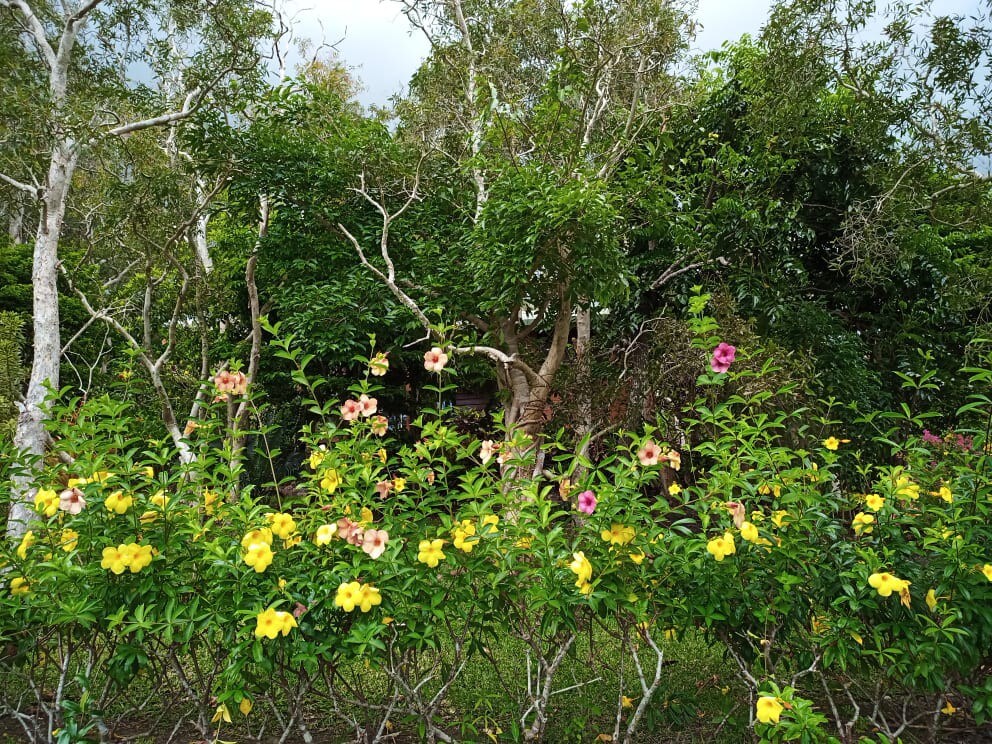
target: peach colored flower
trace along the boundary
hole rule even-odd
[[[382,500],[386,499],[392,488],[392,480],[381,480],[376,483],[375,488],[376,492]]]
[[[384,416],[379,415],[373,418],[371,429],[374,434],[381,437],[387,433],[388,427],[388,419]]]
[[[389,364],[387,354],[379,351],[370,361],[370,371],[373,376],[384,376],[388,370]]]
[[[79,489],[74,487],[61,491],[59,498],[59,509],[73,515],[79,514],[86,505],[86,501],[83,492]]]
[[[357,419],[361,412],[361,405],[359,401],[353,400],[347,400],[341,407],[340,409],[342,417],[345,421],[353,421]]]
[[[362,394],[359,399],[358,403],[360,408],[360,413],[362,417],[367,417],[371,416],[377,412],[377,398],[372,398],[365,394]]]
[[[481,445],[479,455],[482,463],[486,464],[491,460],[493,456],[499,449],[499,444],[492,441],[494,440],[484,440]]]
[[[661,450],[652,440],[648,440],[638,451],[637,455],[641,465],[645,467],[652,466],[657,464],[661,455]]]
[[[364,537],[364,531],[360,524],[347,517],[343,517],[337,521],[337,533],[341,538],[354,545],[361,545]]]
[[[669,450],[664,457],[670,467],[678,472],[681,468],[681,454],[674,450]]]
[[[427,371],[432,372],[440,373],[448,362],[448,357],[440,347],[433,347],[428,351],[424,353],[424,366]]]
[[[386,530],[379,530],[371,529],[365,531],[363,537],[362,550],[373,559],[377,559],[384,553],[388,539],[388,534]]]

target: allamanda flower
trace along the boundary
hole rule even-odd
[[[34,502],[35,510],[40,514],[46,517],[52,517],[57,513],[59,505],[59,495],[53,490],[39,488],[35,495]]]
[[[260,541],[251,543],[248,546],[243,557],[244,562],[249,566],[253,568],[256,573],[261,573],[265,571],[271,563],[274,555],[269,544]]]
[[[124,514],[133,505],[133,497],[120,491],[116,491],[106,498],[104,503],[107,510],[120,515]]]
[[[756,706],[756,716],[759,722],[767,724],[777,724],[780,719],[780,715],[784,708],[782,704],[776,697],[768,696],[761,696],[758,700]]]
[[[28,549],[36,543],[36,536],[32,530],[28,530],[22,538],[21,542],[16,551],[18,557],[22,560],[26,560]]]
[[[256,621],[256,628],[254,632],[256,638],[264,638],[275,639],[280,633],[286,637],[292,628],[298,627],[296,620],[290,612],[278,611],[271,607],[258,614]]]
[[[30,591],[30,585],[24,577],[16,576],[10,579],[9,589],[12,596],[16,596],[28,594]]]
[[[470,519],[465,519],[460,522],[452,532],[453,540],[453,546],[457,549],[469,554],[475,546],[476,540],[468,539],[476,536],[476,528],[474,523]]]
[[[429,567],[433,568],[437,566],[440,561],[445,559],[445,555],[442,550],[444,543],[444,539],[437,539],[433,540],[421,540],[418,547],[418,561],[424,563]]]
[[[284,513],[274,513],[266,515],[266,519],[270,522],[272,533],[285,540],[289,539],[296,530],[296,524],[291,515]]]
[[[865,495],[865,502],[868,509],[875,512],[881,511],[885,504],[885,498],[877,494],[874,493]]]
[[[869,578],[868,582],[871,587],[875,588],[879,595],[883,597],[888,597],[894,592],[902,592],[910,586],[911,582],[903,580],[888,572],[873,573]]]
[[[873,530],[873,525],[875,521],[875,517],[873,515],[860,512],[855,515],[852,522],[852,526],[856,535],[865,534],[870,534]]]
[[[736,550],[733,533],[726,531],[723,536],[715,537],[708,541],[707,546],[707,551],[714,556],[715,560],[721,561],[728,555],[734,554]]]
[[[585,556],[583,551],[573,553],[573,561],[569,563],[569,569],[577,575],[576,586],[580,588],[591,580],[592,572],[592,567],[590,562]]]
[[[314,539],[315,544],[320,546],[329,544],[337,531],[337,524],[324,524],[317,529],[315,538]]]
[[[756,542],[759,538],[759,533],[757,527],[751,522],[746,521],[741,524],[740,529],[741,536],[745,541],[752,542]]]
[[[635,533],[634,527],[613,523],[609,530],[604,530],[600,533],[602,539],[611,543],[611,545],[624,545],[629,543],[634,539]]]

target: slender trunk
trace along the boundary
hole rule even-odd
[[[30,505],[34,490],[33,477],[44,455],[47,436],[45,424],[49,414],[45,402],[49,388],[58,389],[61,346],[57,284],[58,270],[58,249],[68,193],[77,160],[76,143],[64,138],[53,147],[48,174],[43,194],[33,257],[33,362],[26,396],[21,404],[14,441],[17,448],[24,453],[25,469],[14,477],[7,528],[8,535],[15,538],[23,535],[34,513]]]
[[[576,428],[576,437],[579,443],[578,456],[588,457],[589,443],[588,438],[593,432],[593,413],[591,361],[588,354],[591,341],[591,310],[588,306],[577,310],[576,317],[576,375],[575,390],[577,394],[578,421]]]
[[[8,236],[11,242],[15,244],[21,243],[23,239],[22,231],[26,208],[21,194],[17,194],[13,198],[10,208],[11,209],[8,221]]]

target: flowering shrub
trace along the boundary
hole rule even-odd
[[[687,412],[683,442],[663,441],[655,429],[618,435],[612,452],[595,464],[575,455],[560,435],[540,443],[553,473],[536,467],[537,443],[512,430],[501,443],[461,435],[435,411],[414,422],[419,441],[398,447],[378,409],[374,380],[389,372],[386,356],[376,352],[344,402],[318,400],[323,381],[306,375],[307,358],[288,338],[275,343],[309,393],[315,422],[300,434],[310,454],[301,473],[283,483],[248,484],[235,442],[247,432],[228,430],[225,395],[258,396],[233,376],[215,380],[217,398],[187,437],[192,455],[183,466],[169,444],[134,440],[127,406],[105,398],[59,405],[51,429],[59,454],[44,464],[34,499],[37,518],[21,542],[4,548],[5,591],[0,602],[0,700],[34,741],[75,741],[114,733],[119,718],[147,708],[191,721],[202,738],[217,738],[223,726],[268,720],[283,733],[307,738],[316,706],[358,741],[383,741],[399,725],[430,741],[459,739],[447,699],[470,663],[487,664],[502,682],[510,665],[527,670],[523,681],[502,686],[517,714],[499,725],[510,739],[539,740],[546,737],[554,698],[586,685],[557,677],[584,636],[610,639],[618,658],[602,654],[593,662],[615,678],[611,740],[630,741],[657,710],[667,680],[666,645],[670,637],[701,632],[728,655],[745,687],[735,718],[765,741],[852,741],[873,730],[893,739],[920,724],[935,737],[943,720],[970,705],[978,719],[992,699],[980,666],[992,640],[992,487],[987,470],[986,431],[967,431],[969,447],[937,446],[922,436],[924,420],[908,411],[863,416],[892,454],[886,464],[868,464],[829,415],[812,420],[807,410],[765,412],[769,392],[747,393],[752,372],[732,370],[742,351],[720,343],[696,301],[698,344],[719,351],[699,380],[705,395]],[[424,355],[442,394],[452,364],[440,346]],[[989,416],[988,401],[979,397],[963,414]],[[518,653],[509,659],[494,652],[510,639]],[[990,373],[975,369],[975,383],[989,383]]]

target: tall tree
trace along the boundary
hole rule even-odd
[[[8,160],[0,164],[0,180],[23,193],[38,204],[39,218],[34,243],[33,278],[33,356],[27,393],[20,407],[15,443],[29,458],[40,458],[46,450],[45,404],[48,388],[58,388],[61,348],[57,284],[60,239],[76,167],[94,145],[109,138],[126,137],[147,128],[174,126],[190,117],[202,104],[219,96],[239,75],[256,73],[260,61],[255,39],[269,27],[269,17],[250,0],[147,2],[132,3],[121,0],[82,0],[74,5],[24,0],[0,0],[0,9],[9,14],[23,50],[23,65],[34,67],[45,82],[45,94],[36,100],[35,118],[44,133],[36,160],[42,164],[43,174],[29,171],[30,158],[18,156],[10,173]],[[8,534],[17,535],[24,531],[31,514],[29,504],[31,473],[27,471],[15,476],[15,492],[8,520]],[[175,48],[178,43],[191,50],[177,76]],[[142,69],[158,84],[157,88],[129,76]]]

